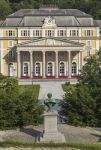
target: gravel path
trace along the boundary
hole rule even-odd
[[[47,97],[47,93],[52,93],[52,97],[56,99],[60,99],[59,100],[63,99],[64,92],[63,91],[63,90],[61,85],[65,82],[61,83],[63,82],[41,82],[39,83],[40,85],[40,91],[39,96],[39,100],[45,100]]]
[[[58,127],[59,131],[63,133],[64,133],[65,137],[67,142],[76,143],[101,143],[101,129],[88,128],[88,127],[86,128],[76,127],[63,124],[59,124]],[[23,129],[21,130],[12,130],[4,131],[0,131],[0,141],[4,141],[9,140],[15,141],[28,143],[32,143],[36,140],[39,140],[39,137],[42,136],[43,128],[43,127],[41,124],[40,126],[34,127],[31,126]]]

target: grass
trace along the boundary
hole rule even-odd
[[[23,143],[8,141],[4,141],[6,142],[0,142],[0,147],[14,147],[29,148],[27,147],[32,148],[54,148],[52,149],[57,148],[62,148],[60,149],[69,147],[73,148],[77,148],[81,150],[101,150],[101,144],[81,144],[67,143],[51,143],[53,142],[49,143],[33,143],[31,144]]]
[[[21,93],[28,89],[28,90],[32,90],[33,93],[35,93],[35,98],[38,99],[40,87],[40,85],[21,85],[19,86],[20,90]]]

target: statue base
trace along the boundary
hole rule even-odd
[[[54,143],[66,142],[65,139],[64,135],[58,131],[57,126],[57,119],[58,113],[56,112],[45,112],[44,115],[44,131],[43,138],[40,139],[40,142],[56,142]]]

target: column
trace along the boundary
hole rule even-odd
[[[43,69],[42,74],[43,78],[47,77],[46,76],[45,71],[45,65],[46,67],[45,62],[45,51],[43,51],[43,67],[42,71]]]
[[[56,58],[55,69],[55,77],[58,78],[58,51],[55,51]]]
[[[80,51],[80,71],[82,68],[82,51]]]
[[[17,51],[17,77],[20,78],[21,76],[21,66],[20,55],[20,51]]]
[[[68,51],[68,78],[71,78],[71,66],[72,68],[71,61],[71,51]]]
[[[28,52],[30,53],[30,78],[33,78],[33,52],[32,51]]]

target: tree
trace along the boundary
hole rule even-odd
[[[94,86],[101,86],[101,50],[99,50],[95,55],[91,56],[90,57],[86,59],[86,63],[83,67],[81,71],[81,73],[79,77],[79,82],[82,83],[87,84],[91,86],[91,85]]]
[[[32,89],[29,89],[27,88],[21,92],[21,89],[19,85],[18,86],[18,81],[15,79],[1,75],[0,76],[0,129],[8,129],[18,127],[22,127],[26,125],[34,124],[34,125],[42,122],[42,115],[44,108],[39,102],[36,97],[36,93],[34,93]]]
[[[64,99],[64,100],[61,104],[62,109],[60,113],[65,116],[68,120],[68,123],[75,125],[79,125],[96,126],[101,126],[101,50],[99,50],[96,54],[86,59],[87,62],[86,63],[83,67],[81,71],[81,73],[79,77],[79,82],[78,84],[74,86],[68,85],[66,89],[66,93]],[[72,87],[74,88],[71,88]]]
[[[63,100],[60,105],[61,105],[62,109],[61,109],[60,113],[67,118],[67,122],[68,124],[85,126],[95,126],[96,124],[96,120],[94,112],[96,107],[96,103],[95,102],[91,96],[89,92],[89,88],[88,87],[84,85],[79,85],[79,84],[75,86],[75,89],[69,87],[72,87],[72,85],[68,85],[68,90],[67,90],[64,98],[64,102]]]
[[[10,5],[8,0],[0,0],[0,19],[2,19],[2,20],[6,18],[6,16],[12,12]]]

